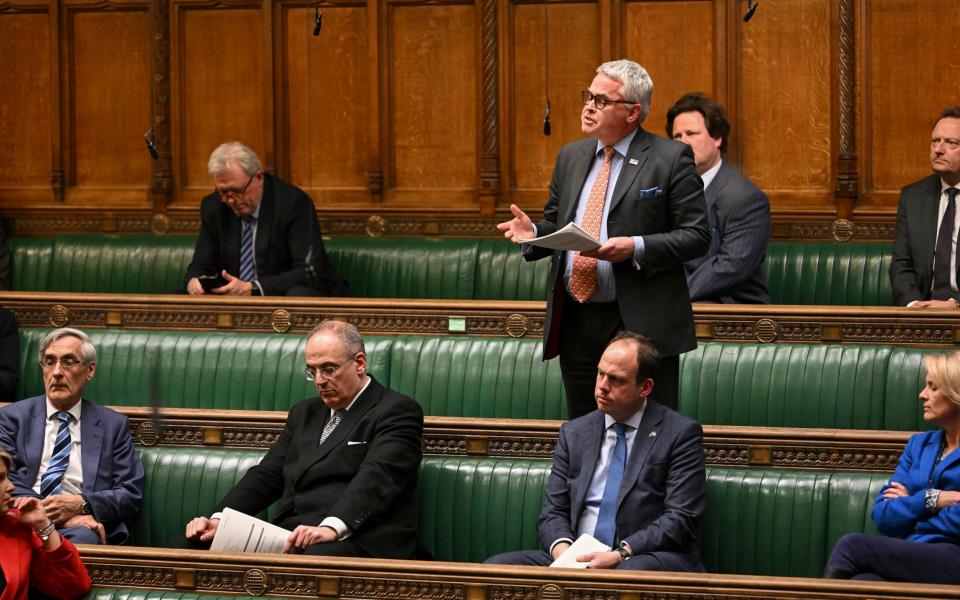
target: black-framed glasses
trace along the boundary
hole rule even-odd
[[[582,97],[584,104],[588,104],[593,100],[595,107],[599,110],[603,110],[608,104],[615,103],[628,105],[636,103],[634,102],[623,100],[613,100],[601,94],[594,94],[585,88],[582,92]]]
[[[53,369],[59,361],[63,369],[70,370],[80,366],[84,362],[80,359],[72,356],[68,356],[60,358],[57,358],[53,356],[45,356],[40,361],[41,367],[45,369]]]
[[[234,199],[243,196],[251,183],[258,173],[256,173],[251,176],[243,187],[238,189],[237,188],[227,189],[216,189],[216,191],[222,201],[226,201],[230,199]]]
[[[307,381],[315,381],[318,374],[325,380],[333,377],[341,367],[355,359],[356,353],[346,359],[338,365],[332,365],[317,367],[305,366],[303,372]]]

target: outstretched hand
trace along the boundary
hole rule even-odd
[[[515,243],[520,243],[520,240],[529,239],[535,237],[534,227],[530,218],[515,204],[511,204],[510,209],[515,218],[497,225],[497,229],[504,232],[504,237]]]

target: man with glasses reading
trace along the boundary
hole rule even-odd
[[[60,534],[75,543],[95,544],[100,543],[120,544],[128,539],[128,525],[139,509],[144,487],[144,469],[135,451],[127,417],[82,397],[84,389],[96,371],[96,351],[87,334],[75,329],[63,328],[50,332],[42,342],[39,356],[46,394],[0,407],[0,446],[15,457],[9,478],[16,488],[14,496],[41,497],[44,510]]]
[[[257,154],[240,142],[225,142],[213,151],[208,162],[208,172],[215,186],[215,192],[205,197],[201,205],[201,227],[192,261],[187,270],[185,281],[187,292],[192,295],[208,293],[233,295],[347,296],[349,290],[327,258],[313,203],[304,191],[263,170]]]
[[[960,211],[956,205],[960,200],[960,105],[942,111],[932,131],[930,145],[930,161],[933,174],[902,189],[899,200],[892,260],[889,270],[894,301],[897,305],[917,308],[956,309],[960,304],[960,277],[958,271],[960,264],[956,254],[958,225],[960,225]]]
[[[601,64],[588,90],[583,90],[582,132],[591,138],[569,144],[559,152],[542,220],[535,224],[517,205],[510,206],[514,218],[497,226],[513,242],[553,233],[573,221],[602,243],[595,251],[578,253],[523,246],[527,261],[552,256],[544,338],[544,360],[559,355],[570,419],[581,416],[595,409],[593,395],[596,366],[607,344],[623,328],[640,333],[652,341],[663,359],[655,397],[659,403],[676,408],[680,353],[696,348],[693,316],[683,264],[705,254],[710,243],[702,181],[697,174],[690,146],[655,136],[640,127],[649,111],[653,85],[648,73],[636,62],[620,60]]]
[[[299,403],[292,408],[281,435],[258,465],[251,468],[217,506],[211,518],[197,517],[186,524],[186,539],[172,543],[176,546],[209,547],[219,525],[220,512],[228,507],[253,516],[278,501],[276,525],[291,530],[283,551],[326,556],[345,556],[414,559],[417,545],[416,481],[422,453],[423,414],[418,402],[384,387],[366,372],[367,361],[362,338],[354,325],[335,321],[323,321],[309,334],[305,348],[305,377],[315,385],[319,396]]]

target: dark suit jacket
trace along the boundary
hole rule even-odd
[[[710,243],[702,183],[695,169],[692,152],[687,145],[664,139],[639,129],[631,144],[611,199],[607,227],[609,237],[643,235],[646,251],[639,271],[629,260],[612,265],[621,317],[626,328],[649,337],[663,356],[676,355],[696,347],[694,324],[683,263],[703,255]],[[585,139],[565,146],[559,154],[549,190],[549,198],[544,210],[544,220],[536,224],[539,236],[550,234],[574,220],[581,190],[594,160],[597,143],[595,139]],[[552,290],[548,295],[544,339],[544,359],[558,355],[559,327],[566,294],[563,278],[566,253],[533,247],[523,255],[529,260],[553,255],[550,279]]]
[[[330,411],[320,398],[304,400],[292,408],[280,437],[260,463],[251,469],[223,499],[216,510],[228,507],[250,514],[257,514],[279,499],[276,524],[291,530],[299,524],[316,526],[327,516],[339,517],[352,531],[350,540],[374,557],[411,559],[415,557],[417,516],[416,487],[421,454],[423,420],[422,409],[413,399],[385,388],[373,379],[322,446],[317,446]]]
[[[308,286],[305,268],[306,258],[312,246],[311,260],[317,279],[316,290],[324,295],[345,296],[349,293],[346,284],[339,276],[325,254],[321,233],[312,201],[306,193],[271,174],[264,175],[264,188],[257,225],[255,255],[258,279],[265,295],[285,295],[293,286]],[[223,269],[235,276],[239,274],[241,222],[238,216],[214,193],[204,198],[201,205],[201,228],[193,258],[187,270],[184,286],[194,277],[217,274]]]
[[[765,194],[736,170],[723,162],[712,183],[704,190],[711,235],[709,250],[705,256],[686,263],[685,267],[691,300],[725,303],[769,303],[770,299],[763,271],[763,267],[771,225],[769,200]]]
[[[8,309],[0,308],[0,402],[12,402],[17,400],[17,389],[20,373],[20,352],[18,328],[14,313]]]
[[[913,301],[930,299],[933,279],[933,265],[938,225],[938,213],[941,191],[941,177],[935,174],[902,188],[898,206],[896,229],[891,263],[889,271],[894,302],[901,307]],[[960,302],[960,294],[955,294],[953,298]],[[958,280],[960,280],[960,269],[958,269]]]
[[[635,554],[659,551],[668,551],[687,555],[693,564],[699,564],[697,536],[706,505],[706,482],[701,425],[694,421],[649,399],[633,443],[618,496],[616,539],[628,543]],[[604,415],[598,410],[564,424],[561,428],[538,529],[543,548],[548,550],[551,544],[561,538],[576,539],[581,512],[599,457],[604,434]]]
[[[127,417],[107,408],[84,399],[82,403],[80,424],[83,492],[91,504],[94,517],[104,525],[108,543],[115,544],[123,543],[128,537],[128,525],[139,509],[144,487],[144,469],[135,451]],[[16,487],[15,495],[38,496],[32,488],[38,477],[42,455],[46,414],[45,396],[37,396],[0,408],[0,445],[14,456],[14,467],[9,477]]]

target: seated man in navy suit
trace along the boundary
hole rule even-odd
[[[706,481],[701,426],[696,422],[656,402],[651,396],[658,363],[657,351],[645,337],[622,331],[609,343],[598,364],[595,393],[597,410],[562,425],[538,527],[542,549],[503,553],[488,559],[486,563],[546,566],[562,554],[580,535],[589,534],[614,550],[606,552],[594,552],[578,556],[576,561],[589,563],[589,567],[671,571],[705,571],[698,554],[697,535],[706,505]]]
[[[15,456],[9,479],[16,487],[14,495],[39,497],[48,516],[55,523],[60,534],[75,543],[122,543],[128,539],[128,523],[135,516],[143,496],[144,470],[134,449],[128,418],[82,397],[84,388],[94,375],[96,366],[96,351],[88,336],[77,329],[61,328],[48,334],[41,345],[39,356],[46,393],[0,408],[0,446]]]

